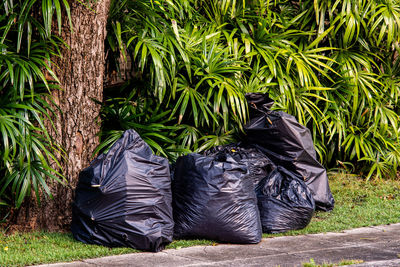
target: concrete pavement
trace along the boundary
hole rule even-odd
[[[69,263],[61,263],[41,266],[54,267],[66,266],[71,267],[104,266],[161,266],[166,267],[171,266],[175,267],[180,266],[299,266],[313,259],[317,264],[328,263],[338,264],[343,260],[358,260],[363,262],[351,266],[400,266],[400,224],[377,226],[347,230],[340,233],[310,234],[310,235],[265,238],[257,245],[231,245],[201,246],[179,249],[171,249],[156,253],[137,253],[86,260]]]

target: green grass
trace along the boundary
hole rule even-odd
[[[0,237],[0,266],[21,266],[44,263],[49,263],[65,261],[71,261],[113,255],[118,255],[130,253],[141,252],[137,250],[129,248],[111,248],[94,245],[90,245],[75,241],[71,233],[56,233],[35,232],[31,233],[19,233],[7,236]],[[207,240],[177,240],[167,246],[167,248],[173,248],[177,249],[185,247],[200,245],[210,245],[215,244],[211,241]]]
[[[294,231],[276,235],[263,235],[267,237],[286,235],[294,235],[338,231],[359,227],[400,222],[400,181],[392,180],[373,182],[366,182],[354,176],[342,174],[331,175],[330,185],[336,201],[335,209],[330,213],[317,212],[308,227],[302,230]],[[18,233],[10,235],[1,235],[0,240],[0,266],[21,266],[35,264],[79,260],[89,258],[138,252],[139,251],[127,248],[110,248],[92,245],[88,245],[75,241],[70,233],[56,233],[34,232],[32,233]],[[176,240],[166,248],[176,249],[198,245],[214,245],[213,241],[203,240]]]
[[[363,263],[363,260],[342,260],[341,262],[337,263],[323,263],[322,265],[316,264],[313,258],[311,258],[310,261],[302,264],[303,267],[328,267],[345,266],[350,265]]]
[[[329,232],[336,232],[348,229],[369,226],[396,223],[400,222],[400,180],[388,180],[372,181],[366,182],[354,175],[344,174],[330,174],[330,186],[335,199],[335,207],[333,211],[329,212],[316,212],[310,224],[304,229],[295,231],[291,231],[281,234],[265,234],[264,237],[269,237],[287,235],[294,235]]]

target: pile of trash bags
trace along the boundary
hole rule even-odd
[[[249,106],[250,120],[245,127],[245,135],[239,143],[216,147],[201,154],[194,153],[179,157],[176,163],[170,167],[167,159],[154,155],[149,147],[134,130],[129,130],[113,145],[107,154],[100,155],[86,168],[80,174],[73,205],[72,233],[77,240],[87,243],[104,245],[110,247],[123,246],[152,251],[159,251],[174,238],[204,238],[229,243],[259,243],[263,233],[276,233],[305,228],[310,221],[315,210],[331,211],[334,206],[334,200],[329,187],[326,171],[317,159],[310,131],[305,127],[299,124],[293,116],[283,112],[270,110],[273,103],[266,94],[247,94],[246,98]]]
[[[244,141],[249,144],[253,144],[258,150],[266,155],[275,164],[283,167],[302,178],[310,189],[312,193],[318,210],[329,211],[333,209],[334,205],[334,200],[329,187],[327,173],[324,167],[318,162],[315,149],[313,145],[312,136],[309,129],[298,123],[294,117],[284,112],[270,110],[274,102],[265,94],[254,93],[246,95],[250,116],[250,121],[245,127],[246,136]]]
[[[242,143],[218,147],[206,152],[209,155],[228,155],[245,165],[248,169],[248,176],[252,179],[255,192],[256,192],[262,227],[264,233],[276,233],[305,228],[310,221],[316,208],[313,196],[311,191],[301,177],[279,165],[275,165],[266,155],[255,148],[249,146]]]

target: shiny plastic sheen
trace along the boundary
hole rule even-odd
[[[237,162],[230,155],[204,156],[197,154],[191,154],[178,158],[173,181],[173,205],[175,225],[174,236],[181,238],[202,238],[231,243],[257,243],[261,241],[262,231],[256,197],[253,183],[248,173],[246,166]]]
[[[71,228],[73,234],[76,239],[85,243],[103,245],[111,247],[123,246],[152,251],[160,251],[164,246],[172,241],[174,224],[172,213],[172,202],[171,183],[169,165],[167,159],[153,155],[151,150],[135,131],[129,129],[111,148],[107,154],[102,154],[95,159],[88,168],[84,169],[80,174],[73,205],[73,218]]]
[[[258,203],[263,231],[266,233],[277,233],[292,230],[302,229],[308,225],[313,215],[315,208],[314,200],[311,192],[301,178],[296,176],[282,167],[279,166],[260,182],[256,188]]]
[[[276,165],[281,166],[301,177],[310,189],[313,195],[317,209],[325,211],[333,210],[334,204],[334,199],[331,193],[325,168],[318,162],[310,131],[304,126],[298,123],[294,117],[284,112],[270,110],[273,102],[267,95],[258,93],[245,94],[249,106],[250,122],[245,126],[246,138],[246,142],[253,144],[262,152],[268,156]]]
[[[263,232],[268,233],[277,233],[292,230],[301,229],[307,226],[311,219],[315,209],[315,203],[311,192],[301,178],[285,169],[281,166],[276,166],[265,154],[248,144],[239,143],[223,146],[219,146],[205,152],[208,155],[218,155],[227,154],[233,157],[237,161],[245,165],[249,170],[251,178],[256,187],[257,199],[260,216]]]
[[[275,168],[275,166],[272,162],[266,155],[259,151],[255,148],[249,145],[245,146],[245,145],[241,143],[231,144],[223,146],[218,146],[211,149],[205,152],[205,155],[209,155],[228,154],[234,158],[238,162],[245,165],[248,169],[249,175],[255,186]]]

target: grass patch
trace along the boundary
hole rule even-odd
[[[0,266],[21,266],[37,264],[79,260],[112,255],[118,255],[139,252],[141,251],[129,248],[111,248],[95,245],[90,245],[79,242],[74,239],[71,233],[57,233],[35,232],[29,233],[18,233],[7,236],[0,237]],[[166,247],[176,249],[199,245],[214,245],[213,241],[205,240],[176,240]]]
[[[350,265],[363,263],[363,260],[343,260],[338,263],[323,263],[322,265],[318,264],[315,263],[314,259],[311,258],[309,262],[305,263],[302,264],[303,267],[331,267],[342,266],[346,266]]]
[[[335,232],[358,227],[387,224],[400,222],[400,181],[391,180],[376,182],[366,182],[353,175],[335,174],[330,176],[330,184],[336,202],[334,211],[327,213],[317,212],[313,218],[309,226],[302,230],[273,235],[269,234],[263,236],[267,237],[287,235],[294,235],[327,232]],[[0,235],[0,266],[21,266],[44,263],[79,260],[104,256],[138,252],[137,250],[126,248],[110,248],[93,245],[87,245],[74,240],[70,233],[57,233],[34,232],[30,233],[18,233],[11,235]],[[166,247],[176,249],[199,245],[215,245],[214,241],[204,240],[177,240]]]
[[[308,226],[301,230],[291,231],[280,234],[264,234],[264,237],[268,237],[306,234],[330,232],[337,232],[348,229],[369,226],[396,223],[400,222],[400,181],[394,180],[371,181],[367,182],[354,175],[344,174],[330,174],[330,186],[335,199],[335,207],[333,211],[329,212],[316,212]]]

